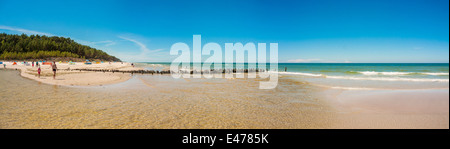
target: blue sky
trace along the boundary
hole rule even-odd
[[[279,62],[326,62],[335,63],[352,62],[356,63],[375,62],[449,62],[449,0],[306,0],[302,1],[266,0],[221,0],[187,1],[170,0],[150,1],[115,0],[104,1],[100,0],[54,1],[42,1],[0,0],[0,32],[13,33],[39,34],[69,37],[79,42],[105,51],[126,61],[171,62],[176,56],[169,56],[170,46],[177,42],[184,42],[192,45],[192,35],[202,34],[202,44],[209,42],[216,42],[223,46],[227,42],[252,42],[279,43]]]

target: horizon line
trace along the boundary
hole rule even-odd
[[[365,62],[357,63],[359,62],[345,63],[299,63],[283,62],[279,62],[278,64],[282,63],[283,64],[449,64],[449,62]],[[173,63],[171,62],[132,62],[135,63]],[[244,64],[248,64],[246,61]],[[265,63],[268,64],[270,64],[270,62]],[[193,63],[195,62],[191,62],[189,63]],[[237,63],[233,63],[233,64],[237,64]],[[239,63],[239,64],[243,64],[241,63]],[[224,64],[226,63],[221,63]],[[257,64],[256,62],[255,64]]]

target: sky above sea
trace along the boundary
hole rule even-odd
[[[125,61],[138,62],[169,62],[178,56],[169,55],[170,48],[174,43],[181,42],[187,43],[192,48],[192,35],[202,35],[202,45],[212,41],[221,45],[224,50],[224,43],[279,43],[279,62],[306,63],[449,63],[449,0],[308,0],[296,1],[280,0],[276,1],[262,0],[220,0],[210,1],[206,0],[196,1],[166,0],[162,1],[104,0],[88,1],[84,0],[68,1],[44,0],[40,1],[22,0],[0,0],[0,32],[15,34],[35,34],[68,37],[78,42],[104,51]]]

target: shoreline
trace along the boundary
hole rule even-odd
[[[16,70],[20,71],[20,76],[29,79],[42,83],[51,85],[72,86],[99,86],[120,83],[128,80],[133,77],[129,74],[105,72],[74,71],[67,71],[73,69],[95,69],[124,70],[128,70],[132,71],[139,70],[143,70],[143,68],[136,67],[132,67],[131,63],[127,63],[115,62],[110,64],[106,63],[86,65],[84,63],[78,62],[73,64],[63,63],[56,63],[58,70],[55,79],[53,79],[53,73],[50,65],[44,65],[40,64],[41,68],[41,75],[39,79],[37,71],[38,67],[29,65],[28,66],[21,63],[14,65],[10,62],[3,62],[7,64],[6,69]]]

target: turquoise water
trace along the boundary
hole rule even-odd
[[[449,88],[449,63],[433,63],[435,64],[427,63],[420,63],[416,64],[408,63],[359,63],[337,64],[286,64],[279,64],[279,70],[284,71],[284,68],[287,68],[287,72],[279,72],[281,74],[300,76],[304,77],[310,83],[336,88],[353,89],[424,89]]]
[[[394,78],[417,79],[414,81],[419,81],[418,79],[430,79],[430,81],[444,81],[449,79],[449,63],[417,63],[419,64],[406,63],[338,63],[278,63],[278,69],[281,74],[286,74],[323,77],[327,77],[332,78],[336,76],[368,77],[366,76],[381,78],[379,77]],[[171,63],[143,63],[149,65],[155,65],[152,67],[147,67],[147,69],[154,70],[162,70],[169,67]],[[249,68],[249,64],[234,64],[232,68]],[[224,68],[233,64],[222,64],[223,69]],[[269,69],[269,63],[265,66]],[[285,72],[285,68],[288,70]]]
[[[407,81],[448,81],[449,77],[449,64],[404,64],[384,63],[372,64],[374,63],[366,64],[360,63],[352,64],[354,63],[344,64],[288,64],[279,64],[280,71],[284,71],[284,68],[287,67],[287,72],[306,73],[302,75],[309,75],[313,76],[318,75],[326,77],[331,78],[347,77],[348,79],[355,78],[373,78],[373,80],[378,80],[382,81],[382,79],[395,81],[395,79]]]
[[[425,88],[448,88],[449,84],[449,63],[278,63],[278,73],[282,76],[288,76],[304,80],[310,83],[326,86],[349,88],[403,88],[416,88],[420,89]],[[151,70],[160,70],[169,69],[171,63],[140,63],[142,67]],[[238,69],[260,67],[253,65],[245,64],[222,64],[222,67],[231,66]],[[193,68],[198,70],[200,69],[191,64]],[[265,68],[270,70],[268,63]]]

